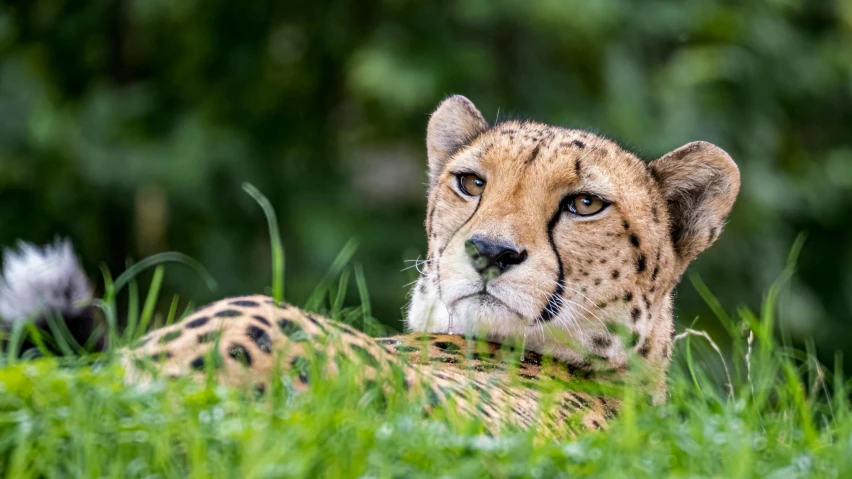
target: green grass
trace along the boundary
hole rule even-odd
[[[292,395],[286,379],[274,383],[264,395],[181,380],[159,381],[144,389],[124,384],[122,370],[109,354],[84,353],[85,345],[70,344],[57,323],[45,334],[23,325],[10,331],[0,370],[0,470],[8,477],[246,477],[571,477],[581,475],[601,477],[848,477],[852,467],[852,421],[845,377],[839,367],[819,365],[812,351],[797,351],[775,340],[778,301],[793,270],[798,244],[782,279],[770,288],[759,313],[743,308],[730,315],[697,278],[693,283],[729,332],[731,351],[719,355],[708,341],[691,328],[679,336],[669,382],[670,401],[651,407],[629,388],[624,391],[624,410],[606,431],[586,431],[574,440],[549,441],[533,430],[511,430],[497,437],[488,437],[482,424],[446,410],[424,418],[420,404],[396,389],[385,395],[358,387],[353,370],[345,369],[333,379],[314,373],[310,394]],[[107,296],[97,303],[109,321],[110,349],[132,342],[148,328],[177,320],[181,314],[176,297],[163,315],[154,310],[163,276],[162,261],[176,260],[198,266],[182,257],[165,256],[132,265],[135,270],[157,267],[143,300],[132,275],[122,275],[114,282],[105,274]],[[308,302],[312,309],[379,335],[385,332],[371,314],[361,266],[348,267],[355,244],[346,246]],[[19,359],[20,342],[28,335],[34,343],[56,345],[63,355],[31,360]],[[125,286],[131,310],[122,315],[133,325],[119,332],[115,300]],[[345,308],[342,302],[353,275],[362,304]],[[273,291],[284,294],[283,276],[277,277]],[[273,270],[283,273],[283,255]]]

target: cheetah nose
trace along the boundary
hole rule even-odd
[[[522,263],[527,257],[526,251],[518,251],[515,247],[501,243],[491,239],[478,236],[473,236],[465,242],[465,250],[469,257],[474,268],[484,279],[489,280],[498,276],[514,265]]]

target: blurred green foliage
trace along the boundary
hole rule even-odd
[[[198,300],[257,291],[270,283],[268,234],[261,211],[240,187],[249,180],[268,196],[279,213],[287,254],[287,296],[301,303],[350,237],[361,240],[356,260],[364,264],[375,315],[396,328],[414,270],[400,271],[424,252],[425,156],[423,140],[427,115],[447,93],[467,94],[491,120],[517,114],[546,122],[601,131],[649,160],[692,140],[708,140],[729,151],[742,168],[743,188],[725,235],[692,267],[726,306],[759,304],[762,292],[779,273],[795,236],[804,231],[810,236],[800,260],[801,270],[784,305],[782,323],[795,339],[814,335],[819,349],[852,348],[852,242],[852,223],[846,217],[852,206],[852,0],[689,1],[569,0],[467,0],[424,2],[407,0],[265,1],[179,0],[31,0],[0,3],[0,245],[22,238],[43,243],[58,233],[72,237],[94,277],[99,261],[120,272],[128,260],[164,250],[183,251],[207,265],[222,287],[210,293],[190,273],[168,270],[167,288]],[[679,288],[678,307],[684,323],[706,310],[688,280]],[[707,318],[698,327],[718,328]]]

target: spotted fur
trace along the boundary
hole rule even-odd
[[[137,345],[122,352],[122,360],[130,381],[136,383],[148,381],[154,377],[172,377],[189,376],[201,381],[211,372],[224,384],[265,391],[277,370],[289,371],[292,388],[300,393],[310,389],[312,362],[316,362],[325,375],[336,375],[342,367],[355,365],[365,383],[385,383],[397,379],[415,400],[423,400],[427,411],[450,400],[457,411],[479,417],[495,433],[507,426],[524,427],[538,426],[545,434],[562,435],[574,433],[577,427],[603,427],[616,410],[619,402],[576,388],[587,377],[566,364],[553,361],[536,353],[453,335],[410,334],[378,339],[372,338],[347,325],[317,316],[286,304],[279,305],[266,295],[224,299],[200,309],[177,324],[148,333]],[[550,394],[536,386],[539,381],[548,381],[556,385],[574,383],[574,388]],[[545,409],[538,407],[544,402],[549,406]]]

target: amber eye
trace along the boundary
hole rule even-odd
[[[478,196],[482,194],[486,183],[483,179],[473,174],[462,174],[458,176],[459,188],[466,194],[470,196]]]
[[[590,216],[599,213],[609,205],[609,203],[594,195],[581,194],[572,198],[569,202],[569,211],[579,216]]]

